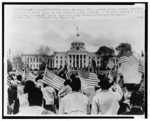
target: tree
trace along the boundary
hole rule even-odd
[[[130,44],[128,43],[120,43],[120,45],[116,47],[116,49],[118,52],[118,56],[120,57],[126,54],[127,53],[132,53],[132,48]]]
[[[19,55],[15,55],[17,56],[14,56],[12,60],[13,60],[13,64],[16,69],[18,64],[23,70],[24,66],[24,63],[21,56]]]
[[[52,55],[53,52],[51,48],[47,46],[43,46],[45,45],[42,46],[41,45],[37,51],[39,55],[39,57],[40,57],[42,61],[40,65],[40,70],[44,70],[46,65],[48,62],[48,58],[51,54]]]
[[[108,60],[109,58],[114,56],[114,50],[115,49],[111,48],[105,46],[101,46],[103,47],[100,47],[96,53],[96,54],[101,56],[102,60],[101,61],[101,68],[106,68],[107,64],[108,64]]]
[[[101,46],[103,47],[100,47],[96,53],[97,54],[101,56],[102,57],[109,57],[107,58],[112,57],[114,56],[114,50],[115,49],[104,46]]]
[[[7,72],[11,72],[12,70],[12,64],[10,60],[7,60]]]

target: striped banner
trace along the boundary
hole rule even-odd
[[[28,65],[25,67],[24,74],[24,79],[27,80],[28,76],[29,72],[30,73],[30,69]],[[30,79],[30,74],[29,76]]]
[[[84,88],[89,86],[89,72],[79,71],[78,74],[79,72],[79,77],[81,81],[81,88],[84,89]]]
[[[7,78],[7,84],[10,88],[12,86],[11,81],[11,79],[8,75]]]
[[[91,73],[83,71],[79,71],[78,74],[79,72],[79,77],[81,81],[81,87],[84,88],[88,86],[98,86],[98,82],[100,82],[100,80],[98,79],[96,74],[95,73]]]
[[[34,75],[31,71],[29,74],[26,74],[26,78],[27,80],[31,80],[31,81],[35,82],[35,78],[36,79],[38,75]]]
[[[144,60],[140,59],[142,58],[138,59],[140,58],[138,57],[134,54],[133,55],[129,57],[125,56],[120,57],[119,62],[120,63],[128,62],[128,63],[132,65],[132,64],[137,63],[139,67],[138,66],[138,70],[140,73],[144,73],[145,68],[144,65]]]
[[[117,63],[124,63],[128,61],[128,57],[127,56],[123,56],[119,58],[119,62]]]
[[[135,55],[131,55],[133,56],[128,57],[128,63],[131,64],[138,63],[138,60],[136,56]]]
[[[123,63],[128,62],[126,63],[132,64],[138,62],[138,60],[136,56],[137,55],[132,54],[134,55],[127,57],[128,56],[124,56],[120,57],[119,62],[119,63]]]
[[[43,82],[52,87],[58,90],[60,90],[60,89],[64,84],[65,80],[62,78],[53,73],[49,70],[46,68],[45,71],[43,79]]]
[[[72,69],[68,66],[67,65],[66,77],[67,79],[71,79],[70,78],[72,74]]]
[[[144,62],[145,61],[140,59],[139,62],[139,71],[140,73],[144,73],[145,71]]]
[[[17,75],[21,75],[22,76],[24,72],[23,71],[19,65],[17,65],[16,74]]]
[[[22,70],[18,70],[17,68],[16,73],[16,75],[21,75],[22,76],[24,72]]]
[[[89,85],[92,86],[97,86],[99,84],[97,83],[101,81],[98,79],[96,74],[94,73],[89,73]]]

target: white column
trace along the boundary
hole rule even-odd
[[[70,53],[68,56],[68,60],[67,64],[69,67],[70,63]]]
[[[77,67],[77,55],[75,53],[75,67]]]

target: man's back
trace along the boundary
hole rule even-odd
[[[140,108],[133,108],[128,112],[126,112],[121,115],[143,115],[144,114],[144,110],[143,112]]]
[[[55,114],[53,112],[45,110],[43,107],[37,106],[30,106],[26,108],[25,108],[16,115],[23,116],[33,116],[36,115],[34,116],[39,115],[41,114],[42,115],[51,114]]]
[[[72,114],[78,112],[85,114],[87,114],[87,110],[88,104],[89,100],[88,102],[88,97],[79,92],[71,92],[73,93],[66,95],[63,99],[62,97],[60,108],[60,113],[63,114]]]
[[[54,104],[54,100],[56,96],[56,92],[55,92],[54,88],[53,88],[49,86],[47,87],[41,89],[41,90],[43,94],[43,98],[45,99],[47,105]]]
[[[97,95],[93,98],[92,105],[92,114],[96,114],[107,115],[117,115],[117,114],[119,107],[119,101],[117,97],[114,92],[113,92],[110,90],[103,91],[105,90],[101,91],[100,93],[96,94]]]

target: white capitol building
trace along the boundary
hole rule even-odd
[[[92,59],[94,59],[96,63],[96,66],[100,67],[101,63],[101,57],[93,52],[89,52],[85,47],[85,43],[80,39],[80,35],[78,34],[76,34],[75,39],[74,37],[71,44],[71,48],[65,52],[61,52],[55,51],[53,54],[53,55],[47,57],[48,61],[48,64],[49,68],[57,68],[64,67],[66,63],[71,67],[78,68],[82,68],[91,66],[92,62]],[[41,64],[41,58],[37,55],[39,54],[24,54],[23,56],[23,60],[25,64],[28,64],[31,69],[39,69],[39,65]]]

